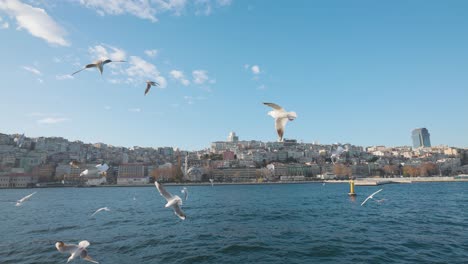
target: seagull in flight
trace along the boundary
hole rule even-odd
[[[101,164],[99,164],[95,166],[97,169],[99,174],[102,175],[106,175],[106,173],[109,168],[109,166],[105,163]]]
[[[21,148],[23,143],[24,143],[24,132],[22,135],[18,135],[18,136],[14,138],[14,142],[16,143],[19,148]]]
[[[184,200],[187,201],[188,197],[188,189],[186,187],[183,187],[182,191],[181,189],[181,193],[185,194],[184,195]]]
[[[80,177],[85,176],[97,174],[103,176],[105,176],[109,167],[108,165],[104,163],[105,164],[99,164],[94,167],[96,168],[87,169],[83,171],[80,173]]]
[[[165,189],[161,184],[156,181],[155,180],[155,185],[161,196],[162,196],[166,199],[167,203],[165,206],[167,208],[171,206],[173,207],[174,212],[180,219],[185,220],[186,216],[180,207],[182,204],[182,200],[179,196],[175,195],[174,196],[169,193]]]
[[[363,203],[360,205],[363,206],[370,198],[371,200],[374,196],[375,195],[384,189],[381,189],[373,193],[365,199]]]
[[[86,240],[79,242],[79,244],[78,245],[72,244],[65,244],[64,242],[60,241],[56,242],[55,247],[56,245],[57,250],[62,253],[67,253],[71,254],[69,258],[68,259],[67,263],[78,257],[78,256],[87,261],[94,263],[99,263],[91,258],[88,254],[86,248],[91,244],[87,241]]]
[[[34,195],[36,192],[32,193],[24,197],[17,201],[16,206],[21,206],[23,203],[24,202]]]
[[[104,208],[100,208],[94,212],[91,216],[91,217],[98,213],[102,211],[112,211],[107,207],[102,207]]]
[[[89,64],[88,64],[83,68],[71,74],[72,75],[73,75],[82,71],[89,68],[97,68],[101,74],[102,76],[103,70],[103,66],[108,63],[115,62],[127,62],[123,60],[114,61],[109,59],[105,59],[107,60],[98,60],[93,63]]]
[[[278,105],[274,103],[264,103],[264,104],[273,108],[275,110],[273,110],[267,113],[271,116],[275,119],[275,127],[277,131],[278,135],[278,142],[283,142],[283,137],[286,124],[288,121],[292,121],[296,119],[298,115],[294,112],[287,112],[285,109]]]
[[[214,186],[214,180],[213,179],[209,179],[210,182],[212,187]]]
[[[348,150],[340,146],[337,146],[339,147],[335,150],[331,152],[333,153],[331,154],[330,158],[333,164],[340,158],[341,154],[347,151]]]
[[[153,86],[159,86],[159,83],[152,81],[148,81],[150,80],[146,81],[147,84],[144,95],[146,95],[149,91],[152,85]]]

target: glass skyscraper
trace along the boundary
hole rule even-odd
[[[425,128],[424,128],[413,129],[412,134],[413,148],[426,147],[431,147],[430,139],[430,135],[427,129]]]

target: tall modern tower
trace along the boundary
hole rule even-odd
[[[229,142],[238,142],[239,138],[238,135],[237,137],[235,132],[230,132],[228,137],[227,140]]]
[[[430,139],[430,135],[427,129],[425,128],[424,128],[413,129],[412,134],[413,148],[426,147],[431,147]]]

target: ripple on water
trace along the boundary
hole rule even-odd
[[[352,203],[347,196],[348,186],[343,184],[321,186],[316,184],[232,186],[189,186],[190,199],[182,206],[188,216],[186,221],[179,220],[170,209],[164,208],[165,200],[152,188],[94,188],[40,189],[34,197],[20,209],[8,203],[0,203],[0,263],[24,264],[29,263],[65,263],[67,256],[56,251],[54,244],[58,239],[73,244],[85,239],[90,241],[89,254],[102,263],[225,263],[266,263],[270,264],[283,263],[464,263],[468,257],[468,237],[465,232],[468,227],[468,210],[461,210],[468,200],[468,183],[439,183],[431,184],[387,185],[379,196],[388,200],[381,204],[369,202],[361,208],[362,196]],[[0,192],[0,201],[16,201],[26,190],[9,190]],[[110,207],[112,211],[90,217],[94,210],[106,206]],[[377,187],[358,187],[358,193],[373,193]],[[180,187],[167,187],[172,192],[180,192]],[[430,196],[431,192],[437,192],[440,198]],[[55,197],[66,197],[66,202]]]

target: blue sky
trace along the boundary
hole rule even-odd
[[[274,1],[207,0],[197,1],[172,0],[136,1],[112,0],[52,1],[0,0],[0,81],[0,133],[24,133],[28,136],[58,136],[86,142],[101,142],[121,146],[172,146],[190,150],[206,148],[210,142],[225,139],[230,131],[235,131],[241,139],[271,141],[277,139],[273,119],[266,114],[269,110],[262,102],[274,102],[298,114],[298,118],[286,126],[285,138],[328,144],[339,142],[366,146],[375,145],[399,146],[411,144],[411,130],[420,127],[429,128],[432,144],[468,147],[468,15],[468,1]],[[100,57],[124,59],[129,62],[105,66],[102,78],[95,69],[83,71],[72,78],[68,75]],[[147,96],[143,95],[146,79],[160,81],[161,87],[152,89]]]

